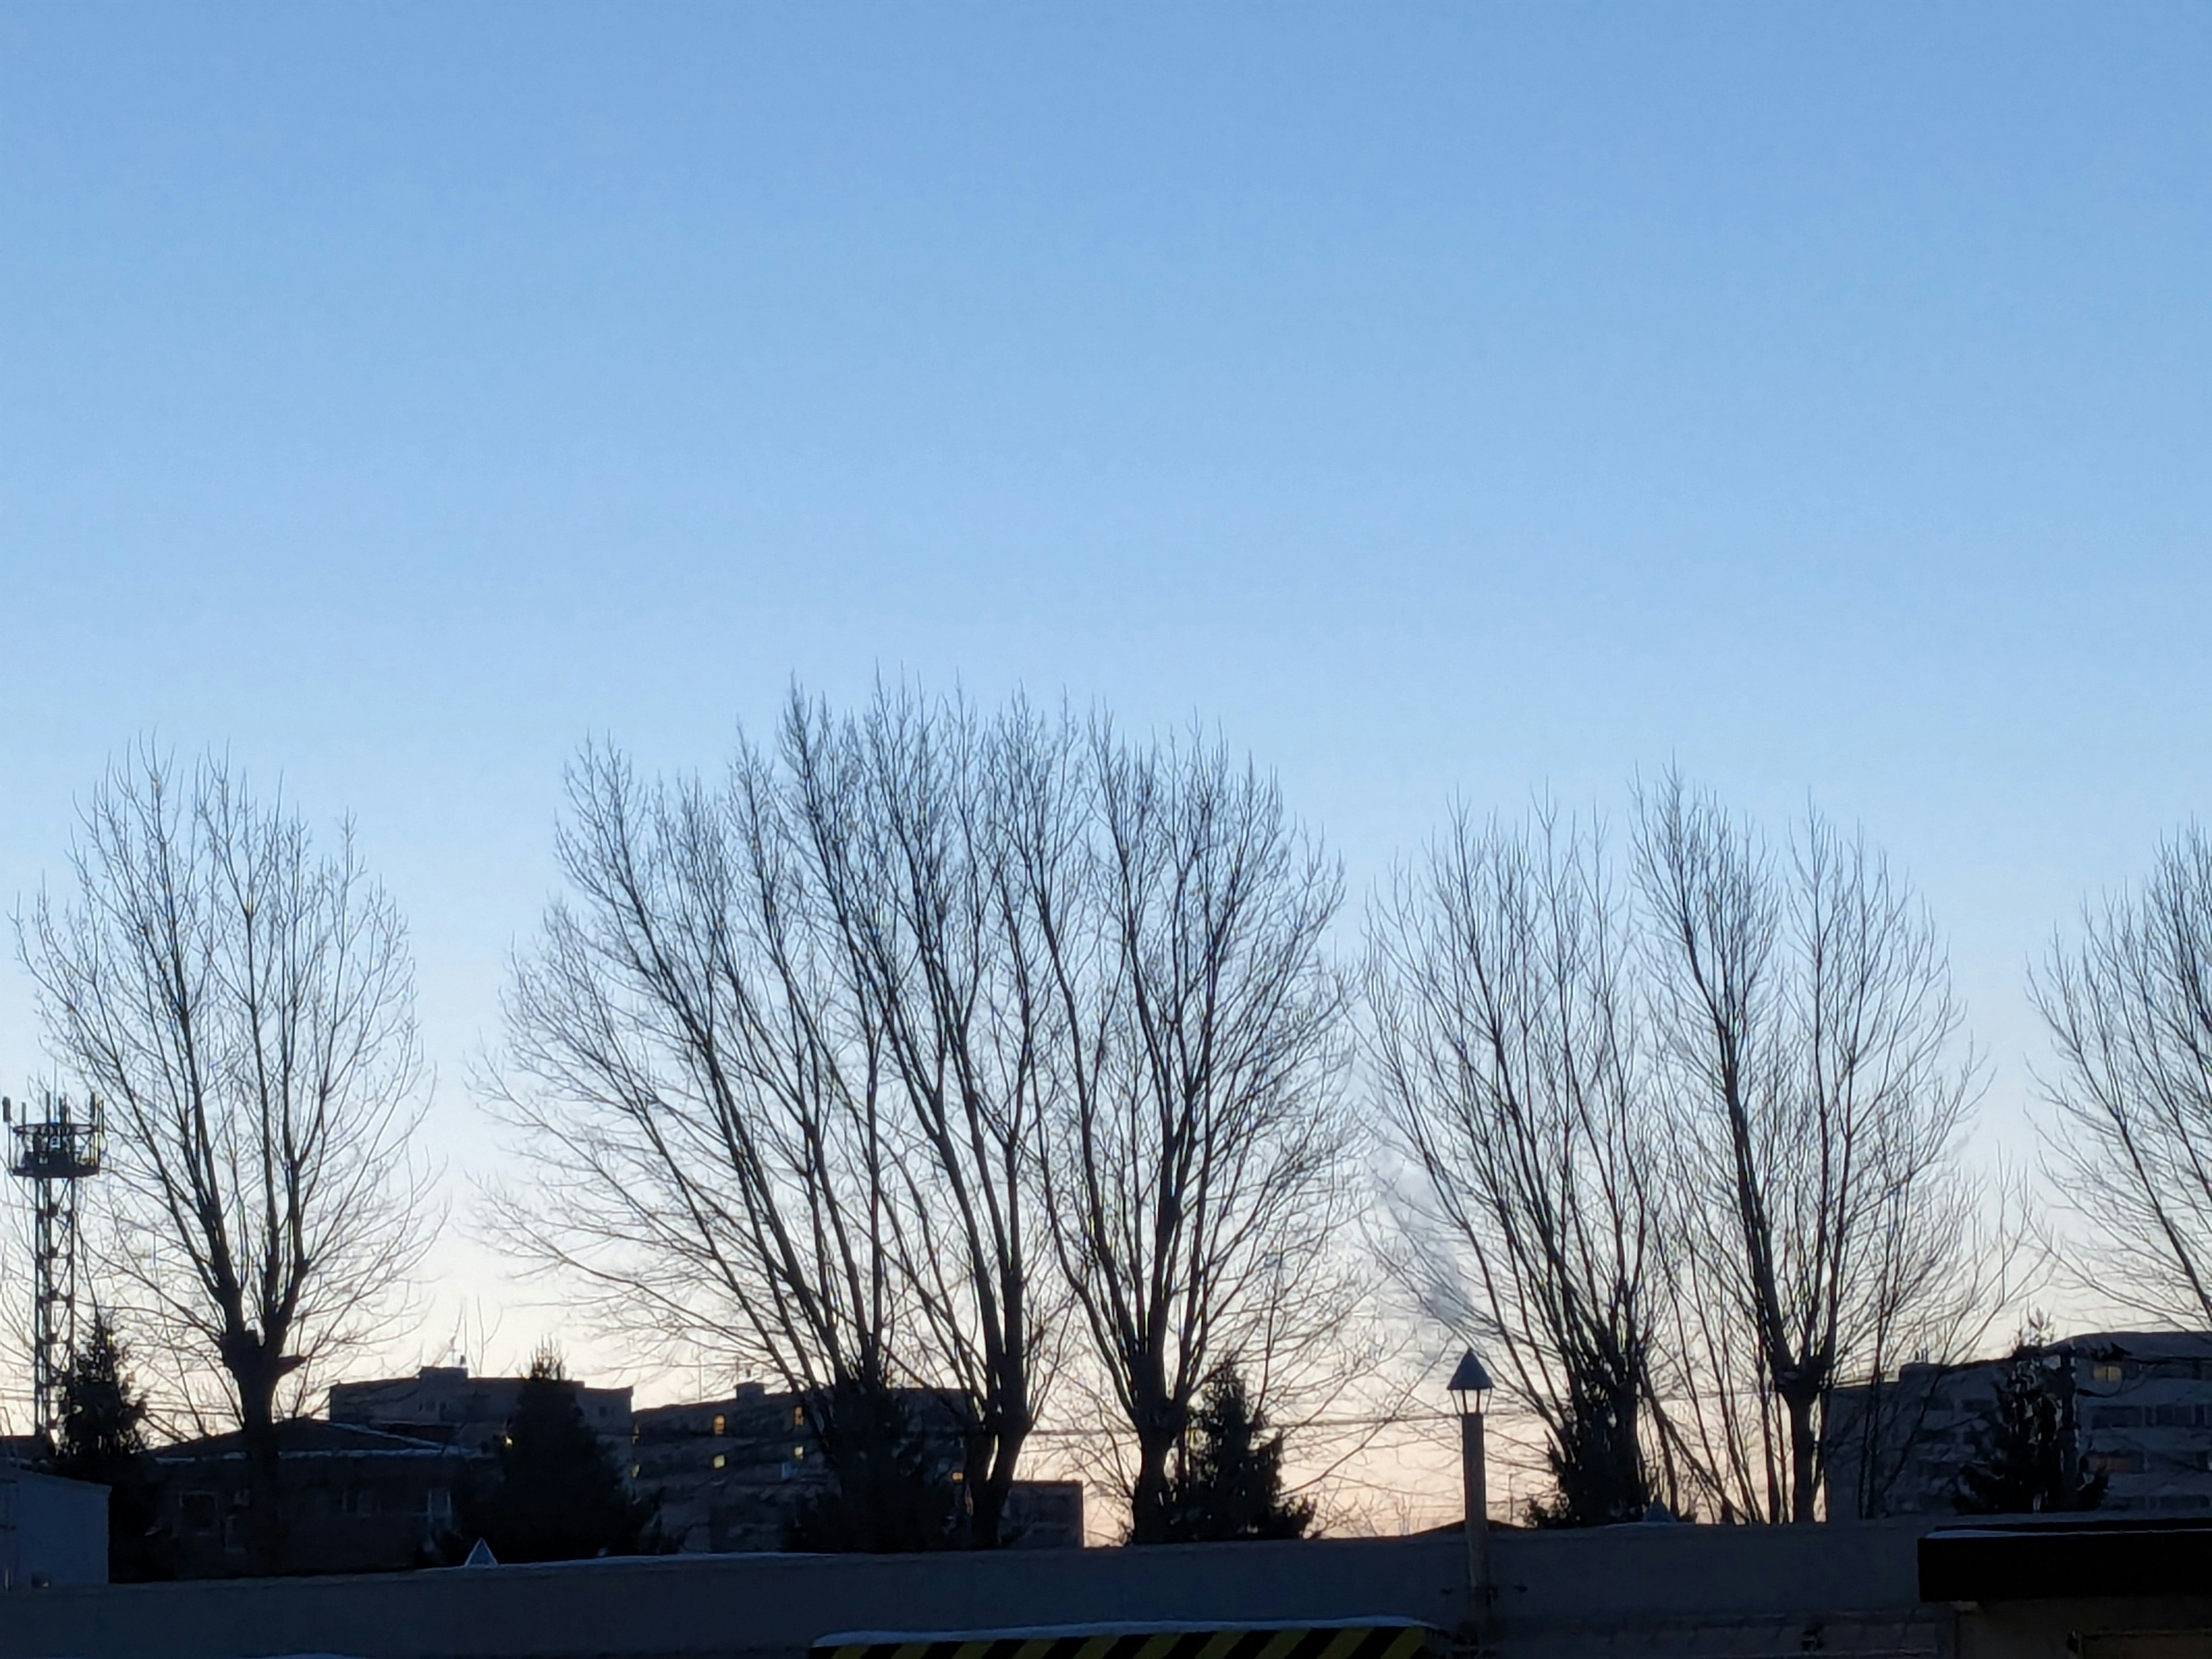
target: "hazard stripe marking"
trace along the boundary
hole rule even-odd
[[[843,1644],[813,1649],[811,1659],[1419,1659],[1443,1648],[1440,1634],[1425,1625],[1227,1627],[1160,1632],[1073,1632],[1063,1636],[1009,1638],[978,1632],[955,1639],[912,1639],[893,1643]]]

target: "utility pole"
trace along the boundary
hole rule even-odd
[[[90,1096],[84,1118],[74,1118],[67,1096],[48,1092],[43,1101],[43,1116],[33,1121],[27,1102],[22,1121],[17,1123],[13,1103],[0,1097],[0,1122],[10,1127],[15,1146],[9,1172],[31,1183],[33,1210],[33,1368],[34,1413],[38,1428],[51,1444],[58,1440],[61,1425],[61,1384],[76,1347],[76,1182],[100,1172],[103,1144],[100,1102]]]

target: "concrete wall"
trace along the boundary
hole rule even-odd
[[[333,1578],[215,1582],[51,1589],[9,1597],[0,1606],[0,1659],[211,1659],[312,1652],[410,1659],[793,1659],[821,1636],[851,1630],[956,1631],[1109,1621],[1224,1623],[1400,1616],[1461,1632],[1471,1611],[1463,1539],[1450,1534],[1407,1539],[909,1557],[691,1556]],[[2115,1603],[1961,1609],[1918,1601],[1916,1522],[1800,1528],[1626,1527],[1579,1533],[1496,1534],[1492,1543],[1497,1590],[1482,1636],[1484,1653],[1506,1659],[2063,1659],[2069,1633],[2212,1630],[2212,1601],[2159,1607]],[[2076,1659],[2174,1659],[2100,1638]],[[2201,1634],[2189,1659],[2212,1650]]]
[[[1724,1528],[1685,1525],[1643,1525],[1568,1531],[1496,1532],[1492,1539],[1496,1615],[1502,1627],[1528,1622],[1679,1618],[1727,1613],[1742,1616],[1789,1615],[1802,1613],[1910,1611],[1918,1607],[1917,1542],[1931,1522],[1904,1520],[1835,1526]]]
[[[107,1487],[16,1468],[0,1469],[0,1593],[54,1587],[105,1586],[108,1574]]]
[[[1456,1538],[904,1557],[693,1556],[568,1565],[448,1570],[369,1577],[205,1582],[48,1591],[8,1606],[0,1620],[0,1656],[89,1659],[239,1659],[239,1656],[318,1652],[381,1659],[709,1659],[710,1656],[793,1656],[830,1632],[855,1629],[954,1629],[1119,1620],[1214,1621],[1401,1615],[1453,1626],[1464,1613],[1463,1549]]]
[[[734,1656],[787,1659],[827,1633],[855,1629],[952,1630],[1106,1621],[1234,1622],[1395,1615],[1458,1630],[1469,1613],[1464,1540],[1449,1534],[1423,1538],[895,1558],[698,1556],[340,1578],[239,1581],[48,1591],[11,1605],[0,1622],[0,1657],[236,1659],[238,1656],[318,1651],[380,1659],[666,1659]],[[1648,1653],[1784,1652],[1948,1655],[1953,1613],[1917,1602],[1913,1522],[1852,1527],[1747,1528],[1656,1526],[1492,1536],[1495,1598],[1486,1644],[1510,1658],[1607,1652],[1629,1644]]]

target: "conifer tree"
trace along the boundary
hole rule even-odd
[[[1643,1519],[1656,1498],[1635,1435],[1633,1419],[1626,1421],[1601,1389],[1571,1388],[1566,1407],[1545,1451],[1556,1490],[1549,1498],[1536,1498],[1528,1504],[1528,1517],[1534,1526],[1563,1528],[1613,1524]]]
[[[2102,1472],[2085,1478],[2080,1468],[2078,1425],[2069,1375],[2049,1370],[2042,1347],[2025,1344],[2016,1349],[1980,1432],[1974,1458],[1960,1469],[1953,1505],[1961,1513],[2014,1514],[2094,1510],[2102,1503],[2108,1479]],[[2061,1355],[2061,1365],[2071,1366],[2071,1357]]]
[[[158,1501],[144,1429],[147,1405],[132,1392],[125,1370],[127,1355],[105,1310],[94,1310],[89,1330],[73,1354],[61,1387],[62,1423],[52,1463],[54,1474],[109,1487],[110,1577],[120,1583],[166,1576],[166,1557],[156,1534]]]
[[[787,1528],[786,1547],[793,1551],[908,1553],[947,1547],[956,1540],[957,1504],[949,1472],[938,1467],[898,1393],[887,1386],[853,1382],[832,1389],[819,1407],[817,1427],[834,1478],[830,1487],[802,1501]]]
[[[1224,1364],[1210,1374],[1193,1416],[1193,1437],[1186,1442],[1166,1493],[1163,1542],[1179,1542],[1298,1538],[1308,1533],[1315,1517],[1311,1501],[1287,1497],[1283,1487],[1284,1435],[1268,1436],[1266,1415],[1252,1403],[1243,1379],[1232,1366]]]
[[[460,1509],[463,1536],[455,1541],[459,1551],[480,1537],[502,1562],[548,1561],[655,1553],[661,1547],[653,1505],[630,1494],[620,1470],[583,1416],[578,1384],[567,1378],[560,1357],[550,1349],[540,1349],[521,1388],[499,1455],[498,1481],[488,1495],[465,1495]]]

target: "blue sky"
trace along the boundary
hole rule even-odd
[[[546,898],[562,758],[604,732],[657,767],[714,765],[791,682],[851,696],[880,672],[1104,702],[1139,727],[1203,717],[1273,768],[1364,890],[1460,797],[1516,810],[1538,788],[1619,809],[1629,776],[1676,761],[1747,809],[1779,818],[1810,799],[1864,826],[1917,877],[1942,924],[1992,1070],[1990,1140],[2015,1145],[2039,1038],[2021,997],[2024,963],[2085,894],[2128,879],[2208,796],[2207,532],[2212,529],[2212,11],[2188,6],[562,6],[0,9],[0,897],[27,894],[60,861],[76,798],[137,734],[230,750],[323,819],[347,810],[413,921],[439,1093],[432,1138],[464,1170],[485,1159],[464,1074],[493,1028],[503,958]],[[0,970],[0,1077],[39,1063],[27,986]]]

